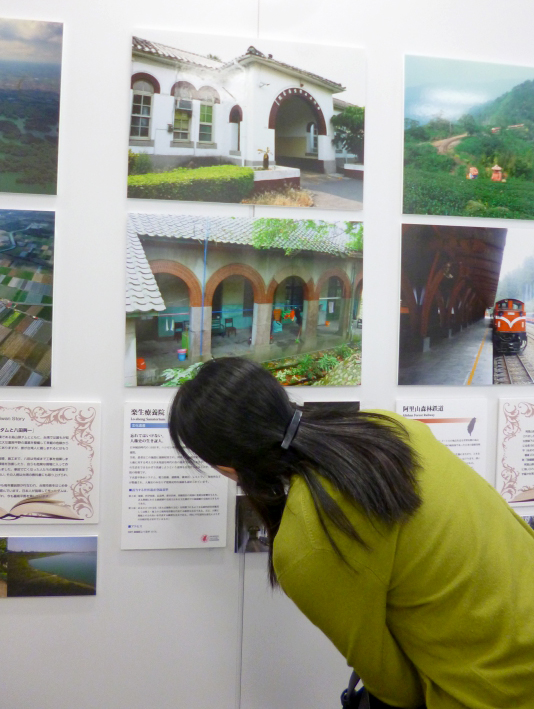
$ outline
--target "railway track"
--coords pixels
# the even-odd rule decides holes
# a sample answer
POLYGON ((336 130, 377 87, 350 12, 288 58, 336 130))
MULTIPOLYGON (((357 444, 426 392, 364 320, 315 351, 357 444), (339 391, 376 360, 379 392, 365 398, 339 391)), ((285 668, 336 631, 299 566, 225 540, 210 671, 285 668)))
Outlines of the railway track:
POLYGON ((505 354, 494 357, 494 373, 493 380, 495 384, 534 384, 534 372, 532 366, 519 354, 505 354))

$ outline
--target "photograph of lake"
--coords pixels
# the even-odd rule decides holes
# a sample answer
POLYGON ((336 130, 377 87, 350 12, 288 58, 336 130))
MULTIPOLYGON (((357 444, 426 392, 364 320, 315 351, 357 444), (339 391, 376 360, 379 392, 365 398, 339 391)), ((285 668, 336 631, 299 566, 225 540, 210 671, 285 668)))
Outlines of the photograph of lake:
POLYGON ((534 67, 527 67, 421 56, 407 56, 405 62, 404 213, 516 219, 534 219, 534 67))
POLYGON ((57 193, 57 169, 62 40, 63 27, 60 23, 0 18, 0 192, 51 194, 57 193))
POLYGON ((58 596, 96 595, 97 536, 82 537, 10 537, 0 539, 0 597, 58 596))

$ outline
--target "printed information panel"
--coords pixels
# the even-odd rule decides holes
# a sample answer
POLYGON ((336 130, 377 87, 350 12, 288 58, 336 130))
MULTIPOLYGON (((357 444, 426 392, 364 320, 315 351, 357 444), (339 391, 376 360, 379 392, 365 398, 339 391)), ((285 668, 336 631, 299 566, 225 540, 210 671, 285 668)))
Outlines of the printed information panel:
POLYGON ((48 402, 44 404, 35 402, 31 403, 5 402, 0 408, 0 523, 98 523, 99 419, 100 405, 95 403, 48 402))
POLYGON ((489 478, 486 463, 487 433, 487 401, 483 399, 462 398, 458 399, 436 399, 428 397, 417 399, 398 399, 396 404, 397 412, 406 418, 419 420, 428 425, 437 439, 449 448, 452 452, 469 465, 485 479, 489 478))
POLYGON ((199 460, 200 471, 196 470, 178 455, 169 436, 166 407, 159 403, 138 405, 129 403, 125 408, 125 458, 123 488, 122 549, 150 549, 220 547, 226 545, 227 503, 228 480, 213 469, 199 460))
POLYGON ((534 501, 534 400, 510 399, 499 399, 499 406, 498 445, 497 464, 497 488, 506 500, 513 503, 527 503, 531 505, 534 501))

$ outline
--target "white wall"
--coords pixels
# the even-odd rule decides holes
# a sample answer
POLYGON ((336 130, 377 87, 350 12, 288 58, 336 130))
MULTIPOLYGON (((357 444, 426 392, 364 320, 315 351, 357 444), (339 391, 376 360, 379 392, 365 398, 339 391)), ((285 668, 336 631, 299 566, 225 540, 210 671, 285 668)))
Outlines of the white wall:
MULTIPOLYGON (((368 69, 365 207, 366 226, 363 384, 359 389, 305 389, 294 394, 299 398, 359 399, 367 406, 393 408, 400 389, 396 387, 403 110, 403 52, 534 65, 531 39, 534 5, 523 0, 431 3, 426 0, 337 0, 329 5, 315 0, 205 0, 202 4, 133 0, 0 0, 0 16, 65 22, 60 141, 59 190, 57 197, 0 194, 0 208, 51 209, 57 212, 55 275, 53 387, 49 390, 2 390, 2 398, 39 401, 97 399, 102 401, 102 522, 83 531, 99 535, 98 595, 94 598, 10 599, 0 601, 2 687, 0 705, 14 709, 120 709, 238 709, 267 709, 320 709, 335 705, 347 672, 343 661, 285 600, 267 593, 260 555, 246 559, 246 575, 232 549, 208 550, 121 552, 119 548, 123 403, 128 400, 169 402, 169 389, 123 389, 124 333, 124 257, 126 210, 198 214, 199 206, 141 201, 126 203, 126 182, 132 30, 150 28, 229 33, 310 42, 355 44, 368 48, 368 69), (244 659, 241 676, 241 618, 244 659)), ((470 389, 404 387, 401 394, 482 395, 488 397, 491 432, 496 430, 496 399, 511 392, 496 388, 470 389)), ((206 205, 204 214, 252 215, 252 207, 206 205)), ((257 216, 308 216, 296 210, 256 208, 257 216)), ((73 532, 44 526, 18 529, 18 534, 73 532)), ((315 218, 347 219, 346 213, 316 211, 315 218)), ((488 461, 495 465, 494 435, 489 438, 488 461)), ((514 387, 514 396, 532 391, 514 387)), ((443 219, 440 223, 461 223, 459 219, 443 219)))

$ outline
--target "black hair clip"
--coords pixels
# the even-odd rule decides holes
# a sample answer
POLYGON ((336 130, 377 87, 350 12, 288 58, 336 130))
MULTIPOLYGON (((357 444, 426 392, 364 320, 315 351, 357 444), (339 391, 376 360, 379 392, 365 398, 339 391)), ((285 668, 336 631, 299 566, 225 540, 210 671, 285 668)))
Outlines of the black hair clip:
POLYGON ((281 444, 282 448, 287 450, 291 444, 298 430, 302 414, 302 412, 297 408, 294 413, 287 429, 283 440, 281 444))

